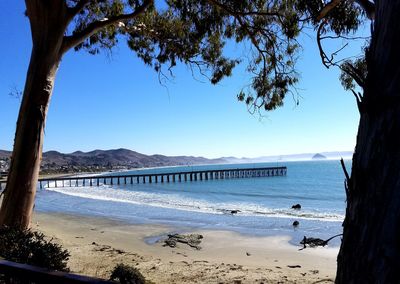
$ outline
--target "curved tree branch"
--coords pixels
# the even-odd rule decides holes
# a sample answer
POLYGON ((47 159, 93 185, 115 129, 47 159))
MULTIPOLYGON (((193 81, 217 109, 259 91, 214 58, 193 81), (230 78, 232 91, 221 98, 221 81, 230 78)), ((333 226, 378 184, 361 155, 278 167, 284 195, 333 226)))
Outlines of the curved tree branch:
POLYGON ((208 2, 226 11, 231 14, 234 13, 238 15, 245 16, 256 16, 254 15, 261 16, 275 16, 282 17, 283 15, 277 11, 266 11, 268 10, 252 11, 243 12, 237 11, 233 11, 228 7, 226 5, 219 2, 215 0, 208 0, 208 2))
POLYGON ((70 22, 76 15, 80 13, 83 9, 91 0, 80 0, 75 6, 68 9, 68 14, 67 21, 70 22))
POLYGON ((322 63, 325 67, 329 69, 330 66, 326 63, 327 56, 323 49, 321 41, 321 37, 324 26, 328 23, 327 22, 325 19, 319 26, 317 30, 317 43, 320 55, 320 57, 322 61, 322 63))
MULTIPOLYGON (((375 16, 375 4, 372 2, 368 0, 355 0, 356 4, 357 2, 365 12, 367 16, 370 20, 374 20, 375 16)), ((322 8, 317 18, 318 22, 319 21, 324 18, 327 14, 339 4, 344 0, 332 0, 322 8)))
POLYGON ((326 5, 324 7, 320 12, 317 18, 318 22, 319 21, 324 18, 327 14, 339 4, 343 0, 333 0, 326 5))
POLYGON ((365 12, 367 16, 370 20, 374 20, 375 18, 375 3, 372 2, 368 0, 355 0, 355 2, 359 4, 363 9, 365 12))
MULTIPOLYGON (((83 42, 87 38, 91 36, 106 27, 120 22, 132 19, 143 13, 151 4, 153 4, 154 0, 145 0, 143 4, 140 6, 133 12, 129 14, 123 14, 109 18, 105 18, 104 20, 96 21, 89 24, 85 29, 70 36, 64 36, 63 43, 61 50, 61 53, 65 53, 65 52, 83 42)), ((78 4, 86 0, 82 0, 78 4)))

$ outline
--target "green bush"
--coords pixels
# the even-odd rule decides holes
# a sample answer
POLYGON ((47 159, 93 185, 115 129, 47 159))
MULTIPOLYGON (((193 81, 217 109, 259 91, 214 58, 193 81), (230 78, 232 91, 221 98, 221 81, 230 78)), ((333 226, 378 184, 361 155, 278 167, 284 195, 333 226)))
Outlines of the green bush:
POLYGON ((115 281, 116 279, 119 283, 124 284, 149 284, 153 283, 147 280, 146 280, 139 270, 135 268, 121 263, 121 264, 116 265, 112 272, 110 279, 110 280, 115 281))
POLYGON ((32 265, 55 270, 68 272, 67 262, 70 255, 68 251, 63 249, 60 245, 53 243, 51 239, 50 241, 45 240, 45 236, 41 233, 28 230, 23 230, 4 226, 0 228, 0 257, 10 261, 32 265))

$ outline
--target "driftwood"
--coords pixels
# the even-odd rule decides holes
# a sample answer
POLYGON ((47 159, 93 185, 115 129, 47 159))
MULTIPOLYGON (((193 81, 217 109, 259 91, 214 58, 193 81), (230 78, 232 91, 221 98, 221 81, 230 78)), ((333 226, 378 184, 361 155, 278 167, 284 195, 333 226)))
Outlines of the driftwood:
POLYGON ((186 235, 176 234, 171 234, 173 235, 168 235, 168 239, 164 240, 164 245, 162 246, 168 246, 173 248, 176 247, 178 242, 183 243, 198 250, 202 248, 198 245, 201 243, 201 239, 203 239, 203 236, 199 234, 190 234, 186 235))
POLYGON ((302 241, 299 243, 303 245, 303 248, 302 248, 298 250, 302 250, 305 249, 307 245, 310 247, 314 247, 321 246, 323 247, 327 245, 330 240, 339 236, 341 236, 344 234, 338 234, 326 240, 323 240, 319 238, 311 238, 313 237, 307 238, 305 235, 302 241))

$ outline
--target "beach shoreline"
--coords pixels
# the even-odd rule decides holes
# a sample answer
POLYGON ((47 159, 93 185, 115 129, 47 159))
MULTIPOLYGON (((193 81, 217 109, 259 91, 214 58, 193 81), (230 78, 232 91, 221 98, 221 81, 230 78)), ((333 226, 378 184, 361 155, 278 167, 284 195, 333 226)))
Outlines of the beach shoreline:
POLYGON ((72 272, 97 277, 108 278, 113 267, 118 263, 123 263, 138 268, 146 278, 156 283, 312 283, 318 281, 325 283, 333 282, 336 271, 336 258, 339 248, 309 248, 299 251, 299 247, 289 244, 289 236, 272 236, 265 237, 244 235, 230 231, 207 230, 152 224, 128 224, 117 220, 60 213, 51 213, 35 212, 32 224, 32 229, 40 231, 70 251, 71 255, 69 263, 72 272), (201 250, 197 250, 181 243, 175 248, 163 247, 163 242, 153 242, 163 236, 177 232, 202 234, 201 250))

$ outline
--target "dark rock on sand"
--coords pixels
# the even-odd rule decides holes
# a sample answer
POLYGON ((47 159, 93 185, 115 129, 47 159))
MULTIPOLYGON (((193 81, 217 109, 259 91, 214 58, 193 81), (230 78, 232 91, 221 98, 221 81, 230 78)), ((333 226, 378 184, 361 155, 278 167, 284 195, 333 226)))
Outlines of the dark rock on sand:
POLYGON ((172 248, 175 248, 176 246, 176 241, 172 239, 167 239, 163 242, 165 243, 164 246, 168 246, 172 248))
POLYGON ((164 246, 168 246, 174 248, 176 247, 178 242, 181 243, 185 244, 198 250, 202 248, 198 245, 201 243, 201 239, 203 239, 203 236, 199 234, 190 234, 186 235, 176 234, 171 234, 173 235, 168 235, 168 240, 167 238, 164 242, 164 246))
POLYGON ((328 242, 319 238, 311 238, 313 237, 307 238, 305 235, 303 239, 300 243, 301 244, 304 246, 304 249, 308 244, 310 247, 325 246, 327 243, 328 242))

